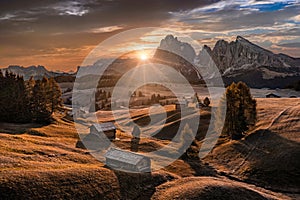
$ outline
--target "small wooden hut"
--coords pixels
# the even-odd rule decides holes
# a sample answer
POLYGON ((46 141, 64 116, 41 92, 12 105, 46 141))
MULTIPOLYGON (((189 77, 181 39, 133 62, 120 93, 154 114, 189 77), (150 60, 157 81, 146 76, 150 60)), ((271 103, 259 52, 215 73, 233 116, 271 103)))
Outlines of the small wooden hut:
POLYGON ((116 127, 113 122, 108 122, 106 123, 97 123, 90 126, 90 134, 93 134, 97 135, 101 134, 102 131, 106 136, 108 139, 113 140, 116 138, 116 127))
POLYGON ((114 148, 110 148, 106 153, 105 155, 106 161, 106 165, 115 169, 118 169, 131 172, 150 172, 151 170, 151 162, 150 158, 147 157, 140 154, 135 153, 114 148))

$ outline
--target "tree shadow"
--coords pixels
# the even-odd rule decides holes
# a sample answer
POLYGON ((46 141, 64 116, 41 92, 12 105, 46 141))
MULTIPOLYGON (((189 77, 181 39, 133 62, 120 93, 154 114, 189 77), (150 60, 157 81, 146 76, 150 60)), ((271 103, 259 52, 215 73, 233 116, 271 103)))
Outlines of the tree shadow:
POLYGON ((267 129, 261 129, 252 133, 239 142, 233 145, 235 152, 240 154, 244 159, 244 163, 242 163, 236 171, 240 171, 237 173, 243 173, 242 175, 247 177, 246 181, 257 184, 261 186, 277 190, 290 191, 295 192, 295 191, 299 192, 300 179, 298 175, 300 174, 300 144, 294 141, 289 140, 283 137, 278 134, 267 129), (250 163, 246 170, 242 166, 246 163, 250 163))
POLYGON ((181 159, 191 167, 195 173, 194 172, 194 176, 215 176, 217 175, 217 171, 211 166, 207 163, 203 163, 201 159, 198 156, 198 152, 196 156, 190 157, 186 154, 182 155, 181 158, 181 159))
POLYGON ((120 191, 121 199, 137 199, 144 200, 151 199, 151 196, 155 193, 155 189, 156 185, 151 173, 133 173, 120 171, 112 169, 118 180, 120 191))
POLYGON ((11 123, 1 122, 0 125, 0 133, 2 133, 14 135, 19 135, 27 133, 31 135, 44 136, 46 135, 38 131, 34 130, 31 129, 34 128, 41 128, 48 125, 44 124, 32 123, 23 123, 25 124, 17 123, 11 123))

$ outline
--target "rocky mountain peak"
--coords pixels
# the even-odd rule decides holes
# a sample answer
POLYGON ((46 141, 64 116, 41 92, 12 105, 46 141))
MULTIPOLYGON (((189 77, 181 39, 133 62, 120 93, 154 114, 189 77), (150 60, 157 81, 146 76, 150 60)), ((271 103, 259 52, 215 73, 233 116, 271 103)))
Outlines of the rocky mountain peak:
POLYGON ((172 35, 168 35, 163 39, 161 40, 160 45, 158 48, 159 49, 173 53, 178 55, 190 62, 193 62, 196 56, 195 50, 194 49, 190 44, 183 42, 179 41, 177 37, 175 37, 172 35))
POLYGON ((237 36, 236 39, 236 41, 245 42, 251 43, 248 41, 250 40, 248 40, 241 36, 237 36))
POLYGON ((208 72, 206 77, 210 77, 209 69, 211 65, 216 65, 219 69, 225 82, 228 81, 228 85, 232 81, 243 81, 252 87, 280 87, 280 83, 275 80, 281 80, 283 86, 297 79, 300 75, 300 59, 295 58, 282 54, 276 54, 253 43, 241 36, 237 36, 236 40, 229 42, 222 40, 217 41, 213 49, 209 48, 208 46, 204 46, 203 48, 199 53, 196 60, 200 66, 206 67, 208 72))

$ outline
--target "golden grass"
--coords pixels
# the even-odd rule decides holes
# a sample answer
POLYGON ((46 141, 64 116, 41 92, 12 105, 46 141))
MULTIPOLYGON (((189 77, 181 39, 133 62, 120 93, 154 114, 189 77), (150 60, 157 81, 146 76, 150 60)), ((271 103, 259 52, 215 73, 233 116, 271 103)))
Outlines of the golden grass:
MULTIPOLYGON (((125 175, 106 169, 104 165, 91 156, 86 150, 75 148, 75 144, 78 140, 78 135, 73 123, 61 119, 63 115, 58 113, 54 116, 56 120, 53 124, 42 126, 35 124, 0 124, 0 184, 2 188, 0 199, 10 199, 24 197, 40 199, 47 199, 47 197, 67 199, 75 198, 80 199, 111 199, 140 198, 143 193, 147 194, 147 198, 151 197, 157 186, 157 192, 152 199, 160 198, 162 194, 167 194, 166 198, 175 198, 176 191, 182 191, 182 194, 188 194, 189 189, 197 194, 205 195, 211 193, 203 193, 203 187, 212 187, 201 180, 184 179, 180 177, 207 176, 215 176, 224 175, 233 177, 273 189, 295 192, 297 183, 293 176, 299 172, 299 166, 296 158, 299 147, 299 120, 300 101, 296 99, 257 99, 258 107, 258 123, 254 130, 242 141, 225 141, 214 149, 212 153, 203 160, 179 159, 160 171, 153 173, 151 177, 146 176, 138 179, 133 175, 125 175), (168 181, 171 181, 169 186, 158 186, 168 181), (134 184, 137 179, 136 187, 126 186, 134 184), (190 181, 194 183, 183 184, 190 181), (182 180, 172 182, 176 179, 182 180), (282 184, 288 186, 283 188, 282 184), (272 175, 274 179, 269 179, 272 175)), ((169 140, 149 139, 141 139, 140 153, 156 150, 169 143, 169 140)), ((126 133, 118 132, 120 141, 115 141, 116 145, 124 149, 130 149, 130 137, 126 133)), ((234 190, 251 194, 253 188, 248 189, 248 185, 240 185, 233 183, 235 188, 225 188, 229 193, 234 190)), ((135 120, 143 120, 148 114, 147 110, 133 110, 131 114, 135 120)), ((205 181, 214 183, 223 190, 223 185, 232 183, 228 180, 216 180, 212 178, 205 181)), ((96 115, 103 120, 111 121, 112 117, 107 111, 100 111, 96 115)), ((204 124, 210 120, 209 111, 202 111, 201 119, 204 124)), ((198 134, 200 139, 207 127, 203 126, 198 134)), ((254 193, 267 197, 265 190, 254 193)), ((271 195, 283 198, 280 194, 271 193, 271 195)), ((172 108, 167 106, 167 112, 172 112, 172 108)), ((208 192, 215 191, 209 188, 208 192)))
POLYGON ((249 186, 245 184, 238 182, 222 178, 204 177, 190 177, 186 178, 180 179, 160 185, 157 189, 156 193, 152 196, 151 200, 157 200, 162 199, 166 200, 181 199, 193 199, 210 200, 212 199, 225 200, 229 199, 234 200, 238 200, 242 199, 253 200, 279 199, 291 199, 284 195, 280 195, 278 198, 278 194, 270 192, 254 186, 249 186))

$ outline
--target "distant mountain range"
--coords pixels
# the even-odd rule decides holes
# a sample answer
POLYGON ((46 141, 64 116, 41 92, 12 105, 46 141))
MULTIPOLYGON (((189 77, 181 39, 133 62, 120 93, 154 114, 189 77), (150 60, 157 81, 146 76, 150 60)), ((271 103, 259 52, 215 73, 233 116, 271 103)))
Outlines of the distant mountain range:
POLYGON ((9 66, 7 68, 1 69, 2 73, 4 73, 7 71, 12 72, 15 74, 22 76, 26 80, 30 79, 30 77, 32 77, 37 80, 38 79, 42 79, 44 76, 48 78, 51 77, 63 76, 70 75, 69 73, 61 72, 55 72, 49 71, 43 66, 35 66, 25 67, 16 65, 13 65, 9 66))
MULTIPOLYGON (((283 88, 300 80, 300 58, 294 58, 284 54, 276 54, 257 45, 238 35, 235 41, 229 42, 223 40, 219 40, 212 49, 205 45, 202 50, 197 54, 194 48, 186 42, 182 42, 172 35, 167 35, 160 43, 152 59, 155 63, 167 64, 183 74, 188 80, 194 83, 201 82, 201 78, 212 79, 218 78, 217 75, 211 72, 212 65, 216 65, 220 72, 226 86, 233 82, 243 81, 252 88, 283 88), (205 74, 200 74, 196 71, 194 66, 201 66, 205 74)), ((43 76, 50 77, 52 76, 57 77, 72 76, 72 81, 80 68, 82 75, 90 75, 97 74, 101 66, 105 63, 111 63, 105 72, 106 80, 113 78, 115 80, 128 70, 136 66, 139 60, 124 58, 119 58, 113 61, 106 59, 100 60, 91 66, 78 68, 77 72, 73 74, 54 72, 49 71, 42 66, 31 66, 26 68, 19 66, 11 66, 1 70, 4 72, 7 70, 23 76, 25 80, 33 77, 40 80, 43 76)))

